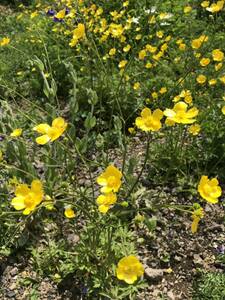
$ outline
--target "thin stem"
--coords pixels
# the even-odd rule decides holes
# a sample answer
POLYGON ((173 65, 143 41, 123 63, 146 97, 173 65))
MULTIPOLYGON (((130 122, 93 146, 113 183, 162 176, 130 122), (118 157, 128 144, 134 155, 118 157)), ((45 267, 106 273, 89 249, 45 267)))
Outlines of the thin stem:
POLYGON ((143 165, 140 172, 139 173, 133 185, 125 198, 126 199, 130 196, 138 183, 140 179, 140 177, 141 177, 146 165, 148 159, 149 153, 150 143, 151 135, 149 134, 148 136, 146 148, 145 156, 143 165))

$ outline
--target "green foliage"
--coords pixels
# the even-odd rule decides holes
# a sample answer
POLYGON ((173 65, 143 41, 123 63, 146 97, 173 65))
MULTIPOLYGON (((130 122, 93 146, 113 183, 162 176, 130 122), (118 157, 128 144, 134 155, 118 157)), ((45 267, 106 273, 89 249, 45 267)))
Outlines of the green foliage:
POLYGON ((221 300, 225 299, 225 275, 221 273, 202 273, 201 278, 196 284, 195 290, 193 296, 193 300, 221 300))

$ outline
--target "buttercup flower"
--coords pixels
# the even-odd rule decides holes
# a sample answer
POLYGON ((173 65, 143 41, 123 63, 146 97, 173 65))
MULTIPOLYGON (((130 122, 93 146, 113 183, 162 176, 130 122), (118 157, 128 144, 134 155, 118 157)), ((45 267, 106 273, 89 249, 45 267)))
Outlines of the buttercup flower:
POLYGON ((156 111, 150 112, 152 111, 148 108, 144 108, 141 112, 141 117, 137 117, 135 121, 136 126, 142 130, 145 131, 158 131, 162 126, 160 121, 163 117, 163 112, 159 109, 154 110, 156 111))
POLYGON ((71 41, 69 45, 72 47, 73 47, 77 44, 79 40, 85 37, 85 25, 81 23, 80 22, 76 28, 75 28, 73 32, 73 36, 71 41))
POLYGON ((120 67, 118 68, 124 68, 128 62, 126 61, 128 60, 124 60, 120 61, 120 62, 118 66, 120 67))
POLYGON ((212 56, 214 61, 218 61, 219 62, 223 60, 224 58, 224 53, 219 49, 214 49, 212 52, 212 56))
POLYGON ((225 106, 223 106, 221 110, 224 115, 225 115, 225 106))
POLYGON ((110 208, 117 200, 117 198, 116 194, 115 194, 111 192, 106 194, 103 195, 103 194, 99 196, 98 197, 96 201, 97 205, 99 206, 98 208, 101 213, 105 214, 110 208))
POLYGON ((60 10, 55 16, 58 20, 59 18, 59 20, 64 18, 66 14, 66 9, 62 9, 64 10, 60 10))
POLYGON ((12 133, 9 135, 12 137, 17 137, 21 136, 22 132, 22 129, 20 128, 16 128, 18 129, 14 129, 12 133))
POLYGON ((200 125, 198 124, 194 124, 190 126, 188 130, 189 132, 190 133, 195 136, 198 135, 201 129, 200 125))
POLYGON ((9 44, 10 42, 10 38, 6 37, 5 37, 1 40, 0 41, 0 46, 5 46, 9 44))
POLYGON ((75 213, 73 209, 72 210, 71 206, 66 206, 68 207, 65 207, 64 215, 68 218, 74 218, 75 217, 75 213))
POLYGON ((106 168, 106 169, 97 179, 97 183, 102 186, 101 191, 103 193, 119 192, 118 191, 122 183, 121 181, 122 175, 122 174, 115 166, 111 165, 106 168))
POLYGON ((201 4, 202 7, 205 8, 209 6, 210 2, 211 1, 203 1, 201 4))
POLYGON ((209 202, 214 204, 218 202, 218 198, 221 196, 222 192, 222 190, 217 179, 216 178, 212 178, 210 181, 208 178, 208 176, 203 175, 201 178, 201 179, 198 186, 198 191, 203 199, 204 199, 209 202))
POLYGON ((42 184, 40 180, 33 180, 31 184, 31 185, 30 189, 27 184, 18 184, 16 188, 15 193, 16 197, 13 198, 11 202, 12 206, 17 210, 24 210, 22 214, 27 215, 36 208, 36 206, 40 204, 42 202, 44 194, 42 184))
POLYGON ((197 76, 196 81, 200 84, 204 84, 205 83, 207 79, 205 75, 198 75, 198 78, 197 76))
POLYGON ((118 264, 116 271, 117 278, 120 280, 122 280, 129 284, 133 284, 138 278, 139 277, 143 276, 144 272, 144 268, 136 256, 131 255, 121 259, 118 264))
POLYGON ((34 127, 33 130, 37 131, 39 133, 44 134, 36 139, 36 142, 41 145, 45 144, 50 141, 52 142, 53 141, 57 139, 63 134, 67 127, 67 124, 63 118, 59 117, 55 119, 54 119, 51 126, 45 123, 42 123, 34 127))
POLYGON ((212 3, 209 8, 208 6, 206 9, 206 10, 212 13, 215 13, 221 11, 223 8, 225 1, 217 1, 216 3, 212 3))
POLYGON ((208 58, 202 58, 200 61, 200 65, 204 67, 208 65, 210 63, 210 59, 208 58))
POLYGON ((173 109, 167 109, 164 111, 164 115, 166 116, 168 121, 177 123, 188 124, 194 123, 196 120, 197 119, 193 119, 198 115, 198 110, 196 107, 190 108, 192 109, 187 110, 188 106, 185 102, 180 101, 174 105, 173 109))
POLYGON ((191 227, 191 231, 192 233, 196 233, 198 228, 199 221, 204 217, 204 211, 202 207, 198 207, 200 208, 197 208, 193 211, 192 216, 193 221, 192 222, 191 227))
POLYGON ((187 6, 185 7, 184 8, 184 13, 186 14, 192 11, 192 7, 191 6, 187 6))

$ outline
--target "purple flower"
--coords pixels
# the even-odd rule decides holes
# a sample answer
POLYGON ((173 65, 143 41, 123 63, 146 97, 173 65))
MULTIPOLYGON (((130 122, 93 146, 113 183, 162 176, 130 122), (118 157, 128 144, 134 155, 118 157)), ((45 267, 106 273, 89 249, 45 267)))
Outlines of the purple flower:
POLYGON ((66 8, 65 15, 68 15, 70 11, 70 10, 67 6, 66 8))
POLYGON ((59 23, 63 22, 63 19, 59 19, 56 17, 54 17, 53 20, 55 22, 59 22, 59 23))
POLYGON ((52 16, 54 16, 55 15, 55 11, 52 9, 50 9, 47 11, 47 15, 52 16))
POLYGON ((225 252, 225 246, 223 245, 219 245, 217 248, 218 253, 220 254, 224 254, 225 252))

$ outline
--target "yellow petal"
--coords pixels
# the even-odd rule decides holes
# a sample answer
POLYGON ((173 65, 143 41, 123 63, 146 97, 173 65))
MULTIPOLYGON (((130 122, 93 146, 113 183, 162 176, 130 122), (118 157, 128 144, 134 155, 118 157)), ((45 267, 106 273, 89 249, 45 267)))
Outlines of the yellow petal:
POLYGON ((28 208, 26 208, 23 212, 24 215, 26 215, 30 214, 31 210, 28 208))
POLYGON ((100 212, 104 214, 108 212, 106 211, 108 211, 110 207, 106 205, 100 205, 98 208, 100 212))
POLYGON ((167 109, 164 111, 164 115, 167 117, 172 118, 177 114, 171 109, 167 109))
POLYGON ((198 223, 199 225, 200 218, 196 216, 194 216, 193 219, 193 221, 191 225, 191 231, 192 233, 196 233, 198 228, 198 223))
POLYGON ((37 138, 36 139, 37 144, 43 145, 50 141, 50 139, 48 135, 43 135, 37 138))
POLYGON ((16 197, 11 200, 11 205, 17 210, 21 210, 25 208, 24 199, 23 197, 16 197))
POLYGON ((13 131, 10 135, 12 137, 17 137, 21 136, 22 132, 22 129, 20 128, 18 128, 14 130, 13 131))
POLYGON ((33 130, 37 131, 38 133, 45 134, 47 133, 50 127, 48 124, 44 123, 43 123, 41 124, 40 124, 34 127, 33 130))
POLYGON ((15 194, 17 196, 26 196, 30 191, 30 190, 27 185, 28 184, 20 184, 16 187, 15 194))
POLYGON ((55 127, 59 128, 63 127, 67 124, 63 118, 61 117, 57 117, 59 118, 55 118, 52 123, 52 126, 55 127))
POLYGON ((182 111, 186 111, 188 106, 185 102, 181 101, 177 103, 173 106, 175 107, 172 109, 176 112, 182 111))
POLYGON ((163 114, 162 110, 158 109, 156 109, 153 113, 153 118, 155 118, 159 120, 161 120, 163 116, 163 114))

